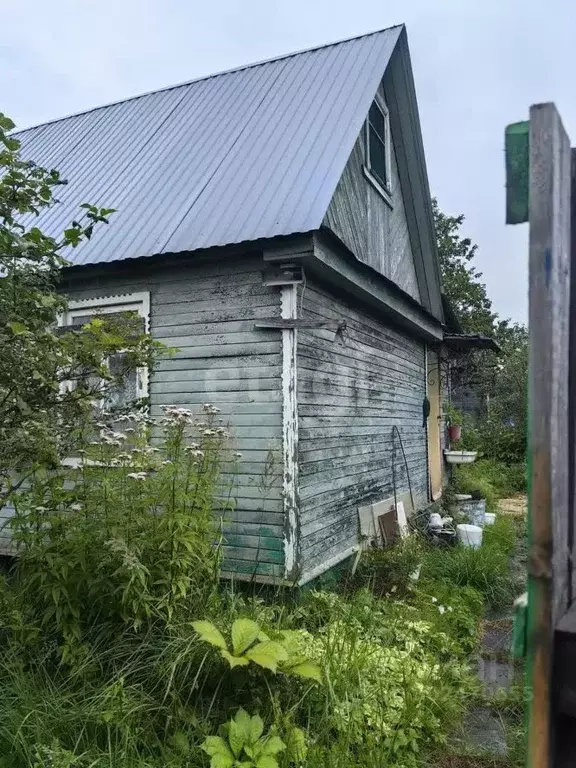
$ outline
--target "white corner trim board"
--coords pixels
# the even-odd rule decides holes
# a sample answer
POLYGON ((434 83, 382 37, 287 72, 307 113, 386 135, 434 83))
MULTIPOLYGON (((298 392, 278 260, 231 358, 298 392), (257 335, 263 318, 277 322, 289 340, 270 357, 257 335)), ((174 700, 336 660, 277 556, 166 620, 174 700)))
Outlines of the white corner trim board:
MULTIPOLYGON (((290 579, 297 564, 298 521, 297 517, 298 497, 298 464, 297 460, 298 438, 297 387, 297 328, 284 328, 282 332, 282 366, 283 440, 283 500, 285 533, 284 537, 285 577, 290 579)), ((281 286, 281 319, 298 319, 297 284, 281 286)))

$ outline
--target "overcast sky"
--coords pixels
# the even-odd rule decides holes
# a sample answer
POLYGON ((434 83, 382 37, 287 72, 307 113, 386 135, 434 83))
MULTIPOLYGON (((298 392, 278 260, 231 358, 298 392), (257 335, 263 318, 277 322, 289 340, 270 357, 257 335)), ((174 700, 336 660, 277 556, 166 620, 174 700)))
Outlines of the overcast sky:
POLYGON ((390 0, 289 0, 222 0, 210 3, 187 0, 47 0, 0 0, 0 108, 22 127, 227 68, 403 22, 407 24, 431 188, 443 211, 466 214, 465 233, 479 244, 478 262, 498 313, 523 321, 526 317, 527 226, 504 226, 504 125, 527 117, 530 103, 554 100, 576 145, 576 52, 572 0, 390 0))

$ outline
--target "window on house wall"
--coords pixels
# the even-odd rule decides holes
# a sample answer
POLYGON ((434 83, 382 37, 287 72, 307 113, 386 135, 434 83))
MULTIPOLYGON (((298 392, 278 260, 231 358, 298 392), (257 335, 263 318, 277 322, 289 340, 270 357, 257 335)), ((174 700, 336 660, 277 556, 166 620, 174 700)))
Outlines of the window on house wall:
MULTIPOLYGON (((59 319, 59 326, 62 331, 71 330, 78 330, 98 316, 102 316, 108 319, 116 318, 126 325, 127 333, 133 331, 135 335, 149 331, 150 298, 148 292, 142 292, 124 295, 103 297, 78 301, 70 301, 67 310, 59 319)), ((148 396, 148 370, 144 367, 128 370, 126 354, 120 351, 107 358, 105 363, 112 376, 119 376, 124 372, 121 382, 107 388, 106 397, 100 401, 99 406, 107 410, 126 408, 132 403, 148 396)), ((92 390, 98 390, 98 381, 87 382, 92 390)))
POLYGON ((371 105, 366 125, 366 166, 371 176, 389 195, 391 191, 390 164, 390 135, 388 111, 382 100, 376 98, 371 105))

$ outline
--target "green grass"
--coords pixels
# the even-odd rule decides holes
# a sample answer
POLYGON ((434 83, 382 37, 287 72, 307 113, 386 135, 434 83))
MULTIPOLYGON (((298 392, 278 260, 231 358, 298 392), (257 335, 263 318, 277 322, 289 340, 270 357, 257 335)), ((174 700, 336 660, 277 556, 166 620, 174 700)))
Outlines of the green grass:
POLYGON ((510 607, 517 594, 517 583, 511 568, 511 556, 515 546, 516 534, 513 521, 500 515, 494 525, 484 528, 482 546, 478 549, 457 545, 452 549, 428 548, 423 557, 422 579, 451 584, 456 587, 471 587, 481 594, 489 609, 502 609, 510 607))
MULTIPOLYGON (((37 567, 47 586, 40 602, 29 582, 11 577, 0 583, 0 768, 208 768, 210 759, 200 747, 242 708, 263 718, 265 729, 289 744, 296 728, 302 729, 308 751, 305 760, 296 760, 287 749, 278 753, 268 768, 418 768, 424 754, 441 754, 444 738, 479 694, 473 667, 484 610, 507 606, 516 593, 510 566, 520 532, 512 521, 500 515, 495 525, 485 529, 482 549, 434 548, 419 533, 391 548, 365 553, 355 576, 329 590, 308 589, 295 598, 293 591, 252 588, 239 592, 233 584, 217 589, 217 568, 200 578, 184 558, 171 584, 178 591, 174 610, 145 613, 145 588, 132 589, 133 559, 124 557, 116 570, 109 568, 104 549, 89 549, 95 568, 83 570, 87 595, 106 588, 106 621, 82 595, 69 603, 74 621, 64 633, 60 616, 49 609, 53 596, 56 610, 75 579, 61 572, 62 556, 53 559, 55 539, 46 558, 42 536, 36 541, 39 557, 26 560, 26 578, 37 567), (233 623, 239 618, 251 619, 273 644, 283 641, 288 630, 294 646, 294 659, 321 667, 322 684, 249 661, 231 668, 221 648, 203 641, 191 624, 199 618, 214 623, 231 649, 233 623), (136 623, 123 617, 133 609, 141 619, 136 623), (64 637, 69 654, 61 655, 64 637), (419 581, 412 576, 421 565, 419 581)), ((68 542, 81 561, 89 542, 81 537, 71 540, 68 526, 68 542)), ((154 547, 170 552, 164 529, 157 529, 154 547)), ((163 594, 154 580, 148 592, 164 606, 163 594)), ((248 658, 242 650, 235 657, 248 658)))

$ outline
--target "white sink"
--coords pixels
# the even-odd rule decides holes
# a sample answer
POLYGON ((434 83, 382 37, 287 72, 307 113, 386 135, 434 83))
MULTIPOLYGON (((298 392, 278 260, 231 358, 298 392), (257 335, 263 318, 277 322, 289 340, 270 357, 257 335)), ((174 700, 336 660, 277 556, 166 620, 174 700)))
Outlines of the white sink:
POLYGON ((473 463, 477 456, 477 451, 454 451, 444 450, 444 455, 447 463, 454 464, 466 464, 473 463))

